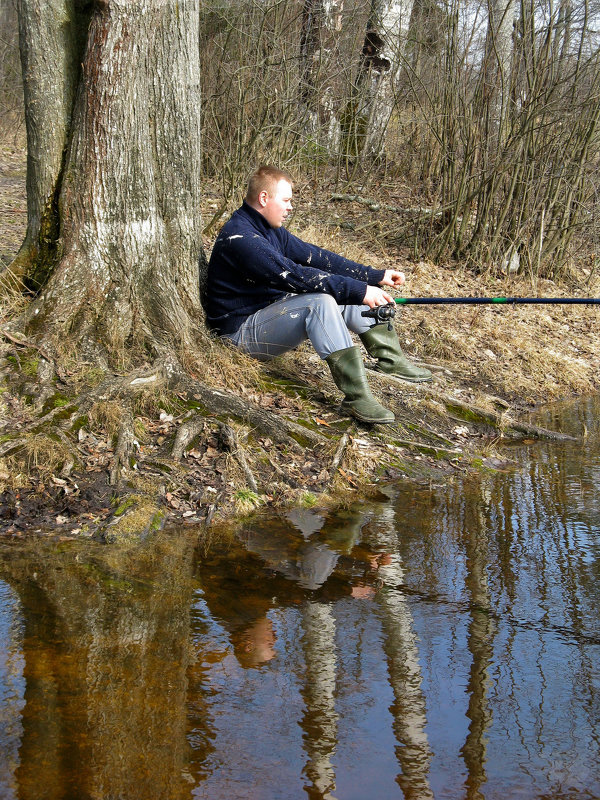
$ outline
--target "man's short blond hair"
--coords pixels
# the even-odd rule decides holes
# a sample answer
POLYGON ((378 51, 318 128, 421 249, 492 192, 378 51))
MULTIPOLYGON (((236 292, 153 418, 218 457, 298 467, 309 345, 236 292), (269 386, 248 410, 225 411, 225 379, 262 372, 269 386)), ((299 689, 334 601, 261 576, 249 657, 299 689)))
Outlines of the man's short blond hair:
POLYGON ((271 196, 274 194, 276 185, 282 180, 288 181, 292 185, 293 181, 289 173, 281 169, 271 165, 261 165, 250 177, 245 200, 250 203, 255 203, 262 191, 266 191, 271 196))

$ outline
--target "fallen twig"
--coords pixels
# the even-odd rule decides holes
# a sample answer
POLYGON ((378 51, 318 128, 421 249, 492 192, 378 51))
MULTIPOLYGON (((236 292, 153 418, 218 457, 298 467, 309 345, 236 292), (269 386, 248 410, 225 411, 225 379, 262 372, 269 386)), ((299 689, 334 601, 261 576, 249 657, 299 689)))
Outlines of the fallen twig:
POLYGON ((330 200, 353 202, 363 205, 373 211, 385 210, 395 213, 402 213, 414 215, 420 214, 438 216, 442 214, 442 208, 435 211, 433 209, 419 206, 413 207, 406 207, 396 206, 367 199, 359 195, 345 194, 339 194, 335 193, 330 196, 330 200))

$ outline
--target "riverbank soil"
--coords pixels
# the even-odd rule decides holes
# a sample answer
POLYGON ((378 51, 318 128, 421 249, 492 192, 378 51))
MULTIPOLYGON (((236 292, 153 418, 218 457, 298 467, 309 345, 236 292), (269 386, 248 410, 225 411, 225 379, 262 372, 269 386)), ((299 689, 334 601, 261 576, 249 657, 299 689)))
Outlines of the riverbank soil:
MULTIPOLYGON (((5 276, 1 277, 0 322, 0 534, 15 536, 34 531, 68 536, 97 536, 110 540, 137 535, 172 518, 207 524, 268 505, 341 503, 387 480, 402 476, 432 483, 471 469, 502 469, 507 462, 499 443, 508 438, 552 438, 554 434, 528 425, 528 412, 550 400, 599 391, 599 306, 406 306, 394 321, 405 353, 434 372, 433 383, 414 385, 369 371, 373 391, 397 416, 392 426, 365 426, 348 419, 339 410, 340 396, 325 366, 307 345, 267 365, 258 364, 207 337, 201 358, 190 359, 190 391, 171 391, 143 364, 133 373, 116 369, 108 376, 99 366, 68 358, 68 347, 56 362, 51 381, 42 379, 51 356, 7 327, 27 301, 5 276), (135 404, 127 412, 117 387, 120 380, 130 393, 135 385, 135 404)), ((410 200, 393 186, 377 188, 378 205, 348 195, 335 198, 326 190, 316 194, 300 184, 291 230, 304 238, 378 268, 400 268, 407 276, 405 294, 423 296, 600 296, 600 282, 594 253, 582 253, 559 284, 523 274, 497 276, 455 263, 436 264, 409 259, 408 247, 399 240, 397 207, 410 200)), ((25 154, 20 140, 5 140, 0 149, 0 267, 8 265, 21 244, 26 225, 25 154)), ((206 190, 204 218, 209 220, 219 202, 218 192, 206 190)), ((207 255, 214 239, 214 231, 204 237, 207 255)))

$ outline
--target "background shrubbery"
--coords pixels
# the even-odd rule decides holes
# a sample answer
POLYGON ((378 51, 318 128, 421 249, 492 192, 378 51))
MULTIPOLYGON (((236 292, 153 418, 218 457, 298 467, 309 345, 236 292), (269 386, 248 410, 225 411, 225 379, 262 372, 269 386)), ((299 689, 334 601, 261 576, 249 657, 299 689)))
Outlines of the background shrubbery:
MULTIPOLYGON (((261 160, 275 161, 316 184, 377 199, 386 191, 399 206, 396 235, 419 256, 440 260, 457 257, 482 271, 520 271, 535 278, 564 278, 571 264, 586 262, 589 276, 597 273, 599 187, 598 170, 600 103, 598 8, 588 0, 408 0, 402 3, 380 0, 207 0, 201 4, 201 24, 204 168, 206 177, 219 182, 224 207, 237 195, 250 169, 261 160)), ((0 0, 0 124, 12 135, 22 127, 22 120, 15 0, 0 0)))

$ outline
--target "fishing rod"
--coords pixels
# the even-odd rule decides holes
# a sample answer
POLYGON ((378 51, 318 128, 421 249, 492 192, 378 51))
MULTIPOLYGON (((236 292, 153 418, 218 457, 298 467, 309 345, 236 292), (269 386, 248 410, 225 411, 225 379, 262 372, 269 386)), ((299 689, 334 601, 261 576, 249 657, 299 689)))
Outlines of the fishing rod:
POLYGON ((401 305, 417 304, 422 305, 447 304, 553 304, 600 304, 600 298, 566 298, 544 297, 500 297, 402 297, 393 299, 395 303, 401 305))
POLYGON ((480 305, 484 304, 499 305, 538 304, 556 305, 560 304, 583 305, 600 305, 600 298, 565 298, 543 297, 499 297, 403 297, 395 298, 393 302, 362 312, 362 316, 374 318, 377 323, 387 322, 391 329, 391 321, 395 315, 396 311, 395 305, 450 305, 461 304, 480 305))

